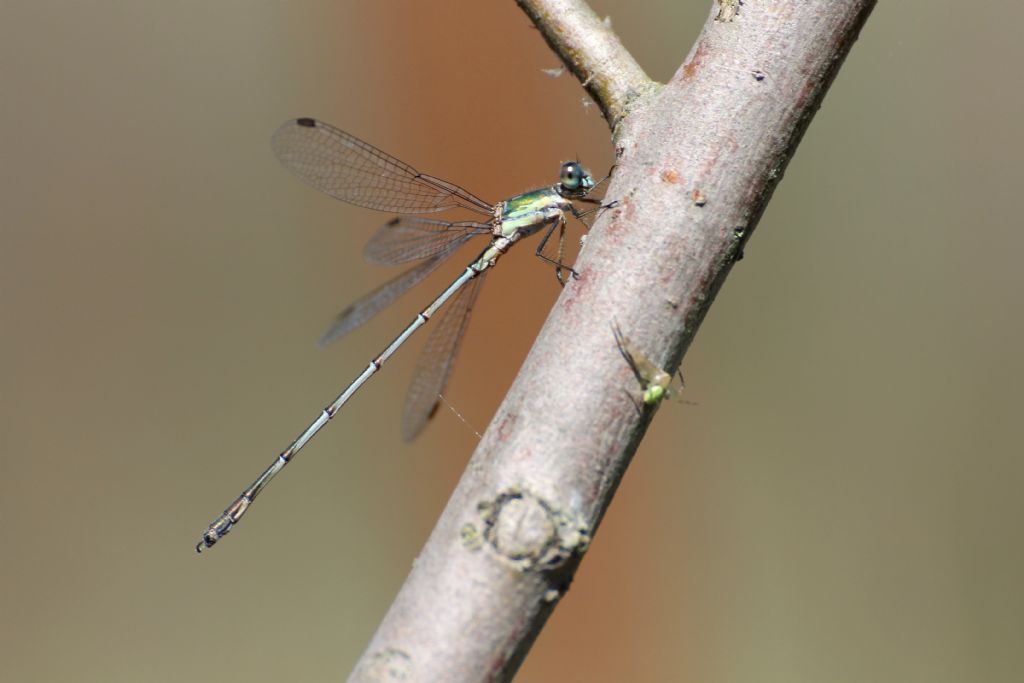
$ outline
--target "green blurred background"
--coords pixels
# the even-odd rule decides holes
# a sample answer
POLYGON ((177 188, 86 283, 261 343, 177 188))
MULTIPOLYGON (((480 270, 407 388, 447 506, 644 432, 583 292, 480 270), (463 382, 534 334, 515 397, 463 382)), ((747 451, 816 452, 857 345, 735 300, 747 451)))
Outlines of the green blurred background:
MULTIPOLYGON (((464 259, 344 342, 321 352, 313 343, 335 312, 391 274, 360 262, 361 243, 389 216, 344 205, 301 185, 275 162, 267 141, 278 123, 298 115, 321 117, 421 167, 494 200, 551 180, 560 161, 577 155, 600 171, 612 160, 607 128, 574 79, 542 74, 559 63, 513 2, 36 2, 9 0, 0 7, 0 198, 0 450, 0 681, 331 681, 346 676, 399 587, 477 441, 471 430, 446 409, 412 446, 401 443, 397 427, 417 348, 401 354, 302 455, 223 546, 200 558, 191 549, 203 528, 421 306, 464 259)), ((1024 677, 1024 553, 1021 549, 1022 238, 1019 210, 1023 102, 1019 3, 881 2, 834 84, 738 267, 734 270, 684 363, 691 405, 663 406, 573 584, 520 671, 521 681, 1012 681, 1024 677)), ((559 291, 549 268, 523 253, 490 278, 447 397, 482 432, 559 291)), ((594 2, 653 78, 670 79, 707 16, 710 1, 594 2)))

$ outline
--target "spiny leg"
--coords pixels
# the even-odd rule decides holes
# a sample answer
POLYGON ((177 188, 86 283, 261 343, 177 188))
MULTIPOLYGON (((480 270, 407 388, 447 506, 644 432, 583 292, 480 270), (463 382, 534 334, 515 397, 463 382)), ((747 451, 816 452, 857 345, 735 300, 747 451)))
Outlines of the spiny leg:
POLYGON ((614 208, 618 206, 618 201, 614 200, 606 204, 602 204, 600 199, 593 199, 588 197, 576 201, 598 205, 593 208, 585 211, 578 211, 573 207, 572 212, 575 218, 589 229, 590 227, 590 222, 583 219, 604 210, 614 208))
MULTIPOLYGON (((565 281, 561 272, 566 269, 575 280, 580 277, 578 272, 563 261, 564 253, 565 235, 567 223, 564 217, 560 217, 545 233, 534 255, 555 266, 555 272, 558 282, 564 287, 565 281), (557 228, 559 232, 559 236, 557 258, 553 259, 545 254, 543 252, 552 235, 557 228)), ((570 207, 572 215, 578 220, 589 230, 590 222, 585 218, 606 209, 613 208, 619 204, 616 200, 606 204, 602 204, 600 199, 585 197, 575 201, 598 205, 586 211, 579 211, 574 207, 570 207)))
POLYGON ((566 228, 566 221, 564 217, 560 217, 545 233, 535 253, 536 256, 549 263, 555 266, 555 274, 558 281, 564 287, 565 281, 562 275, 562 270, 567 270, 575 280, 579 278, 578 272, 563 262, 565 232, 566 228), (553 259, 545 254, 543 252, 551 236, 557 228, 559 231, 559 238, 557 259, 553 259))

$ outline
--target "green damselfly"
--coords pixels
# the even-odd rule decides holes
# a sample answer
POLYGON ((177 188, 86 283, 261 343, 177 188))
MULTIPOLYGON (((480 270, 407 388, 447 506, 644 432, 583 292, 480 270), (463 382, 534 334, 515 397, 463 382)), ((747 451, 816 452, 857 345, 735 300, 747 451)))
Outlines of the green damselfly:
POLYGON ((535 255, 553 264, 560 283, 563 272, 576 273, 561 261, 567 214, 579 218, 589 212, 579 212, 572 202, 600 203, 587 195, 597 184, 577 161, 563 162, 558 183, 490 204, 457 185, 423 173, 343 131, 313 118, 301 118, 284 123, 272 137, 272 146, 280 161, 308 184, 340 200, 371 209, 406 214, 423 214, 461 208, 485 218, 475 221, 446 221, 415 217, 395 218, 380 229, 367 244, 364 254, 369 261, 384 265, 395 265, 417 260, 422 261, 341 311, 321 340, 322 345, 339 338, 370 319, 434 270, 464 244, 476 237, 487 236, 491 242, 439 296, 435 299, 360 373, 231 505, 209 525, 196 547, 197 553, 212 546, 236 525, 259 493, 417 329, 425 324, 448 300, 453 299, 427 341, 406 401, 402 425, 403 438, 410 440, 420 432, 435 411, 485 274, 513 244, 526 237, 546 229, 535 255), (559 245, 556 259, 544 254, 545 245, 557 230, 559 245))

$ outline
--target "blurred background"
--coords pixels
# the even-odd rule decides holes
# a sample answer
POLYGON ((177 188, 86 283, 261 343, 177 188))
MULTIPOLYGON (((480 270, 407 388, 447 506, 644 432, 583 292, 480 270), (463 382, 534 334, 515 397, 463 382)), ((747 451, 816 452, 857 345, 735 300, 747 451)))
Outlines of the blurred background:
MULTIPOLYGON (((390 216, 347 206, 301 184, 276 162, 267 143, 274 128, 294 116, 317 116, 492 201, 552 180, 560 162, 577 155, 600 173, 613 159, 606 125, 574 79, 544 74, 560 65, 514 2, 35 2, 13 0, 0 5, 0 326, 0 679, 7 681, 335 681, 347 675, 399 587, 470 454, 559 292, 549 268, 524 252, 488 280, 447 396, 469 425, 444 408, 415 444, 402 444, 398 429, 404 395, 423 338, 416 339, 318 437, 223 545, 198 558, 192 548, 202 530, 468 259, 462 257, 388 312, 333 347, 317 350, 315 340, 339 310, 393 273, 361 262, 362 243, 390 216)), ((1024 57, 1019 3, 881 2, 835 82, 747 249, 684 360, 690 405, 663 405, 575 580, 521 670, 520 681, 1011 681, 1024 677, 1024 553, 1021 548, 1022 247, 1019 208, 1024 97, 1017 72, 1024 57)), ((708 13, 710 0, 593 0, 651 76, 664 82, 679 67, 708 13)))

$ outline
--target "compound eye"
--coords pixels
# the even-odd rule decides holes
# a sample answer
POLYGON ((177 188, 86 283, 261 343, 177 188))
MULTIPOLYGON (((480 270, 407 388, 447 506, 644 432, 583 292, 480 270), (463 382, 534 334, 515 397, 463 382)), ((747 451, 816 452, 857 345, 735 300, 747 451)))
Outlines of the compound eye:
POLYGON ((567 162, 562 165, 560 176, 560 182, 563 188, 570 191, 574 191, 579 189, 583 178, 583 172, 581 167, 577 164, 573 162, 567 162))

